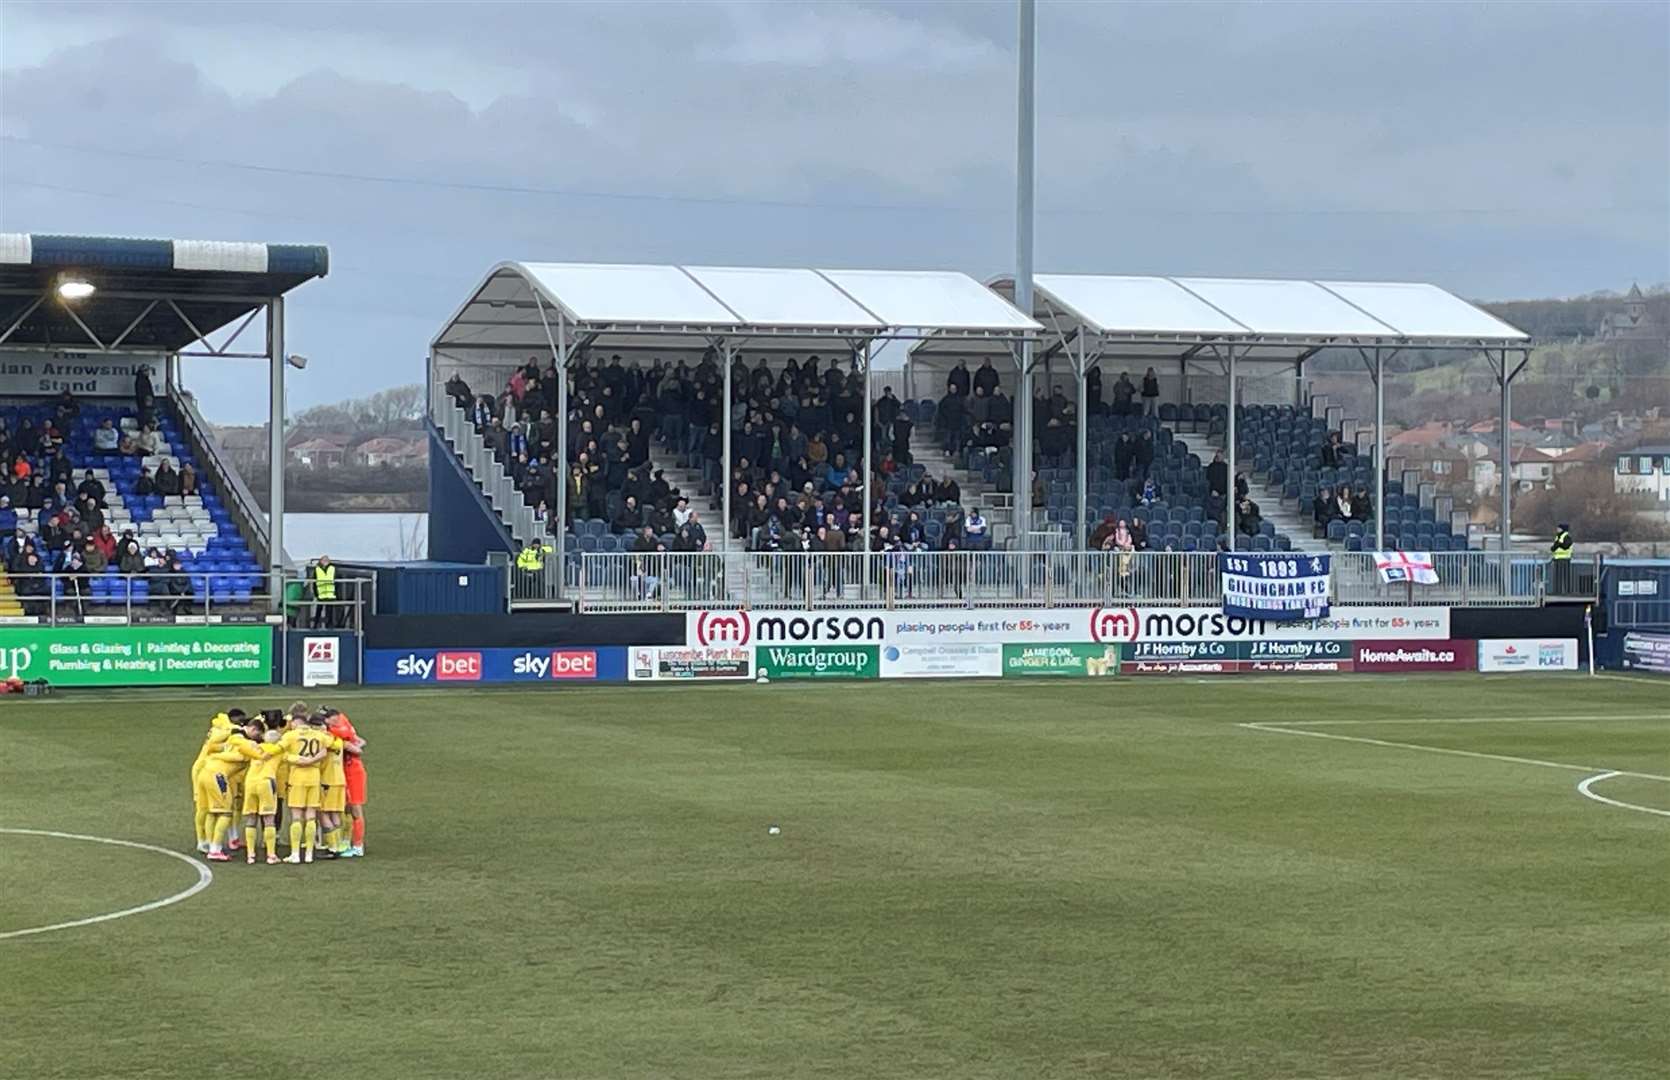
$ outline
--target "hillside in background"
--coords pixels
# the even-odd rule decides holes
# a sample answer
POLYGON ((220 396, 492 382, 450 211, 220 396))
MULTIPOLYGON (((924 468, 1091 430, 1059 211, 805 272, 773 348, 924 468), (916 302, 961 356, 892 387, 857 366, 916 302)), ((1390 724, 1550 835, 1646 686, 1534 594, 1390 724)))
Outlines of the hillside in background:
MULTIPOLYGON (((286 423, 287 511, 298 512, 422 511, 427 509, 427 439, 423 423, 423 387, 413 384, 383 390, 369 397, 310 408, 292 416, 286 423)), ((217 438, 264 507, 267 494, 269 446, 267 427, 263 426, 217 428, 217 438)))

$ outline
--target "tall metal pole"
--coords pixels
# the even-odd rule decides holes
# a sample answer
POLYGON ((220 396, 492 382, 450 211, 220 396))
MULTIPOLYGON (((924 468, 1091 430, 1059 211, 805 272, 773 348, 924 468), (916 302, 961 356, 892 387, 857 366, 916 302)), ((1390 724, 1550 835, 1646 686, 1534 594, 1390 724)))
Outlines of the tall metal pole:
POLYGON ((1376 488, 1373 512, 1375 516, 1375 551, 1384 550, 1385 490, 1385 373, 1381 348, 1374 349, 1375 368, 1376 426, 1374 459, 1376 478, 1376 488))
MULTIPOLYGON (((1030 317, 1033 313, 1034 190, 1035 145, 1034 132, 1035 109, 1035 0, 1019 0, 1018 53, 1016 262, 1015 301, 1019 310, 1030 317)), ((1023 551, 1030 545, 1032 453, 1032 343, 1023 339, 1019 352, 1019 368, 1014 405, 1012 465, 1016 522, 1023 551)))
POLYGON ((722 483, 721 516, 722 553, 728 554, 730 546, 731 511, 732 391, 732 364, 733 354, 729 342, 721 343, 721 356, 723 368, 722 443, 722 483))
MULTIPOLYGON (((872 490, 876 464, 874 446, 872 384, 870 344, 867 340, 862 349, 861 358, 864 369, 864 388, 863 445, 861 460, 862 494, 862 525, 863 537, 861 551, 867 556, 871 549, 872 503, 877 492, 872 490)), ((866 582, 870 580, 868 561, 866 557, 864 570, 866 582)))
POLYGON ((568 345, 565 313, 560 307, 557 312, 556 353, 553 359, 557 366, 558 391, 557 402, 557 443, 559 459, 556 505, 555 553, 558 570, 558 597, 563 594, 566 582, 567 485, 570 466, 568 420, 569 405, 568 392, 568 345))
POLYGON ((284 533, 285 457, 284 435, 286 346, 285 341, 284 298, 274 296, 268 303, 268 341, 270 389, 269 408, 269 520, 268 535, 271 602, 274 611, 283 611, 284 533))
POLYGON ((1238 546, 1236 526, 1237 448, 1237 370, 1235 346, 1231 343, 1228 348, 1228 396, 1227 455, 1228 489, 1226 493, 1226 519, 1229 550, 1236 550, 1238 546))
POLYGON ((1080 550, 1087 548, 1087 432, 1089 421, 1087 397, 1087 360, 1085 344, 1085 329, 1080 326, 1076 369, 1077 377, 1077 391, 1076 467, 1075 471, 1077 516, 1076 546, 1080 550))
POLYGON ((1505 349, 1501 352, 1499 373, 1501 394, 1500 407, 1500 513, 1499 522, 1500 532, 1499 547, 1501 559, 1501 571, 1504 589, 1511 588, 1511 491, 1512 479, 1511 456, 1511 380, 1509 375, 1507 353, 1505 349))

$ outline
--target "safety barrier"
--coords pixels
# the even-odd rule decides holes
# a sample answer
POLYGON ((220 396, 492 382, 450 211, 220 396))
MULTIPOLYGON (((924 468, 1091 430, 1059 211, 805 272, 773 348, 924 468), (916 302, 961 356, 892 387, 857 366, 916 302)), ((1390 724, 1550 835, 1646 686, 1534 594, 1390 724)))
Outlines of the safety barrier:
MULTIPOLYGON (((565 591, 581 611, 596 613, 687 610, 719 607, 816 609, 972 606, 1222 606, 1216 552, 919 552, 893 551, 870 553, 584 553, 571 563, 565 591)), ((1435 585, 1382 581, 1371 553, 1333 553, 1333 603, 1342 605, 1539 606, 1545 599, 1549 564, 1545 558, 1474 552, 1434 553, 1435 585)), ((511 601, 545 600, 557 596, 559 567, 550 559, 542 569, 511 574, 511 601)))
POLYGON ((365 609, 375 601, 374 577, 339 574, 334 581, 334 598, 322 599, 316 595, 309 575, 292 573, 277 575, 277 592, 270 588, 275 575, 185 571, 129 574, 59 572, 36 574, 13 573, 5 575, 23 615, 0 616, 0 624, 64 625, 138 623, 166 621, 265 621, 274 613, 289 627, 361 631, 365 609))

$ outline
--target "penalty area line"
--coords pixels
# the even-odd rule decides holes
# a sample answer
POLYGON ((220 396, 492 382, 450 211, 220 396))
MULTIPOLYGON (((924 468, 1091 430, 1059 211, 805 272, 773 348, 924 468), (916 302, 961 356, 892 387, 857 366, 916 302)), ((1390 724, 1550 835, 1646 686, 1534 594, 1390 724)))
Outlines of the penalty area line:
POLYGON ((154 901, 117 911, 59 923, 0 932, 0 941, 106 922, 159 909, 186 900, 209 886, 213 880, 212 870, 195 858, 162 847, 138 842, 103 837, 46 830, 0 827, 0 834, 4 834, 65 839, 131 848, 165 855, 191 866, 198 876, 195 883, 181 891, 154 901))
POLYGON ((1665 782, 1670 782, 1670 776, 1666 776, 1625 770, 1612 770, 1599 766, 1557 762, 1517 756, 1401 742, 1312 730, 1302 730, 1257 722, 1242 722, 1235 726, 1258 732, 1332 740, 1405 750, 1417 751, 1483 760, 1489 760, 1547 768, 1590 773, 1606 773, 1665 782))

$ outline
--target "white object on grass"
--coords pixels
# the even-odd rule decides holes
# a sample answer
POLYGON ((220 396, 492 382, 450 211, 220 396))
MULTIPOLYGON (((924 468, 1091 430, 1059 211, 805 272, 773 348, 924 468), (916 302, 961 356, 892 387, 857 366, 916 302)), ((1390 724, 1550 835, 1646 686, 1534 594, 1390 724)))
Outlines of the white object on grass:
POLYGON ((779 826, 775 825, 770 825, 768 828, 768 835, 779 835, 781 831, 779 826))

